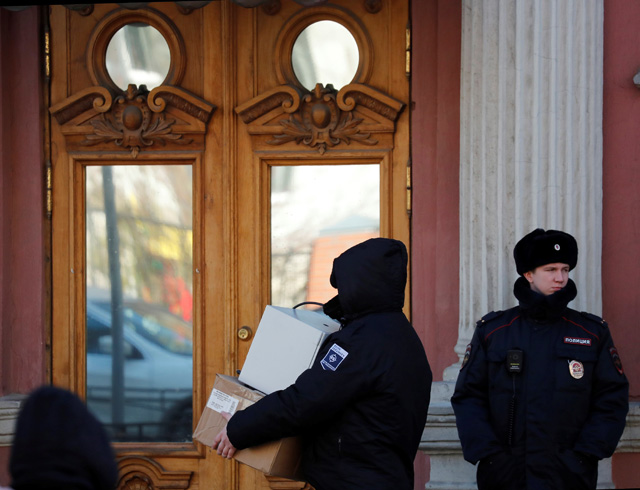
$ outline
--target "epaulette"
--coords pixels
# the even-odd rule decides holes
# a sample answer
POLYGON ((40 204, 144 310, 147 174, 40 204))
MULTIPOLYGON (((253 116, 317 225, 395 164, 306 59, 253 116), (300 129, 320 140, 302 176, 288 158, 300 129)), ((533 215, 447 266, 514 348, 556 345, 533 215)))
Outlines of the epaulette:
POLYGON ((594 314, 584 311, 583 311, 579 313, 584 317, 594 322, 599 324, 605 328, 608 328, 608 324, 605 320, 598 316, 594 314))
POLYGON ((503 310, 498 310, 500 311, 494 311, 490 312, 485 315, 479 320, 478 321, 477 320, 476 327, 478 327, 492 320, 501 316, 504 312, 503 310))

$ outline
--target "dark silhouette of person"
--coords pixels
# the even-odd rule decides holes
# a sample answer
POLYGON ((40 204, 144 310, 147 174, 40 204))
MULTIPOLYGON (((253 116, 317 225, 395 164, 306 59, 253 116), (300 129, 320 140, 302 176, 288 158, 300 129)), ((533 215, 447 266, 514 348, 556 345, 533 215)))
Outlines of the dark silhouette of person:
POLYGON ((118 470, 114 452, 103 426, 89 411, 84 403, 74 393, 52 386, 43 386, 33 391, 28 397, 19 414, 8 467, 11 475, 11 487, 15 490, 112 490, 116 487, 118 479, 118 470))

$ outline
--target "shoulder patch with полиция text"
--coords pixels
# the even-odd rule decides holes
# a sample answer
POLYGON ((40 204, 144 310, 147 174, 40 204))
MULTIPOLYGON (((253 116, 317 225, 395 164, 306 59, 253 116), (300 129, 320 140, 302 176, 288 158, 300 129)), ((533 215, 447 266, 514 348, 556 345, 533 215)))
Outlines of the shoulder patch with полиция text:
POLYGON ((324 370, 336 371, 340 365, 348 355, 348 352, 336 344, 334 343, 325 356, 321 361, 321 365, 324 370))

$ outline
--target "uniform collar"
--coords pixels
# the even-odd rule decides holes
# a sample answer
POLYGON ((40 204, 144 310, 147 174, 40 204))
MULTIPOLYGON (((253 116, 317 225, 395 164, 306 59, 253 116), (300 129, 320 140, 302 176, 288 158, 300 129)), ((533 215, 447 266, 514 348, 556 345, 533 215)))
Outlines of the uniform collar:
POLYGON ((565 287, 557 292, 547 296, 541 294, 531 289, 529 282, 522 276, 516 280, 514 287, 514 295, 518 299, 523 315, 530 318, 539 323, 545 323, 555 321, 561 317, 569 302, 573 300, 577 294, 577 290, 574 282, 570 279, 565 287))

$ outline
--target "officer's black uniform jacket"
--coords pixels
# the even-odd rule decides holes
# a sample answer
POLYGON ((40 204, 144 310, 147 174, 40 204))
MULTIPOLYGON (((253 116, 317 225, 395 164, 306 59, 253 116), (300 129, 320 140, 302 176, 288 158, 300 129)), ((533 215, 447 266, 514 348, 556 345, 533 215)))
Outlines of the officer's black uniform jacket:
POLYGON ((234 446, 239 449, 297 433, 304 436, 303 470, 305 478, 318 490, 374 489, 379 490, 409 490, 413 488, 413 463, 426 419, 432 375, 421 341, 402 311, 406 278, 407 256, 403 243, 387 239, 372 239, 350 249, 335 260, 331 281, 338 289, 338 296, 343 312, 343 328, 328 337, 311 368, 302 373, 292 386, 267 396, 231 418, 227 428, 228 437, 234 446))
POLYGON ((478 461, 478 488, 505 489, 582 489, 595 488, 597 477, 597 460, 612 456, 624 428, 628 405, 628 383, 606 323, 596 316, 576 311, 565 307, 576 295, 575 285, 571 279, 565 288, 550 296, 544 296, 532 290, 526 280, 521 277, 513 289, 521 305, 503 312, 490 313, 479 322, 465 356, 452 399, 459 434, 465 459, 474 464, 478 461), (518 374, 509 374, 506 367, 507 351, 511 349, 521 349, 524 354, 523 371, 518 374), (510 409, 515 387, 515 406, 510 424, 510 409), (579 361, 573 364, 573 376, 570 368, 570 361, 579 361), (510 429, 512 442, 509 448, 510 429))

